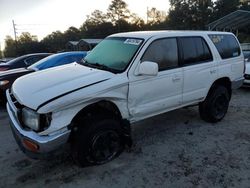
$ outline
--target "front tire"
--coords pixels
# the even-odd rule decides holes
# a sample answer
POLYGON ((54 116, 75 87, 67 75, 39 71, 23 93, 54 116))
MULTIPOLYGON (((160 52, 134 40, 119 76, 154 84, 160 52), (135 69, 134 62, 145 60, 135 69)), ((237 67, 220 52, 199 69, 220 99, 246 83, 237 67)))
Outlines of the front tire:
POLYGON ((124 144, 122 140, 122 129, 119 121, 115 119, 110 119, 97 118, 85 120, 83 126, 80 125, 74 133, 72 143, 72 152, 74 160, 81 166, 94 165, 100 165, 108 162, 112 160, 118 156, 122 152, 124 148, 124 144))
POLYGON ((224 86, 215 86, 208 94, 207 98, 203 102, 199 104, 199 110, 201 118, 206 121, 211 123, 215 123, 221 121, 225 116, 228 110, 229 103, 230 101, 230 97, 228 89, 224 86))

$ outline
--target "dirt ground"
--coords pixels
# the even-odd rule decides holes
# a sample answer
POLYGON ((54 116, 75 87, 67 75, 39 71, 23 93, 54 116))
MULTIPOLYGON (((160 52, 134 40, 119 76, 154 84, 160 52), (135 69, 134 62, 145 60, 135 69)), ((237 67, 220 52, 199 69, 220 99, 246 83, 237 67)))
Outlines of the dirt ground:
POLYGON ((19 149, 13 138, 8 122, 8 117, 4 108, 0 109, 0 187, 93 187, 122 187, 136 188, 141 187, 209 187, 250 187, 250 89, 238 89, 233 95, 228 114, 222 122, 215 124, 206 123, 199 118, 198 107, 193 107, 178 110, 154 117, 133 125, 133 135, 134 145, 131 151, 125 151, 120 157, 105 165, 82 168, 75 166, 70 157, 65 156, 60 159, 55 159, 47 161, 38 161, 27 158, 19 149))

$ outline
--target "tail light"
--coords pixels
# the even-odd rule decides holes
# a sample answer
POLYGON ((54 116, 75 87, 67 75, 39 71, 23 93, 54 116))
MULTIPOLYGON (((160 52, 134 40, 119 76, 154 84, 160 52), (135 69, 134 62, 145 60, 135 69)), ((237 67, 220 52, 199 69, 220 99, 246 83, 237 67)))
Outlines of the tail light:
POLYGON ((0 71, 5 71, 9 69, 7 67, 1 68, 0 66, 0 71))

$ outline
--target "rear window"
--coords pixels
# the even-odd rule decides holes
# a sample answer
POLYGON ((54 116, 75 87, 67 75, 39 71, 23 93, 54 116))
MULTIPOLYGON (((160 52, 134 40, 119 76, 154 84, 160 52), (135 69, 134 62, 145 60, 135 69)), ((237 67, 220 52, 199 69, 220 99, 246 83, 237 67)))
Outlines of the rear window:
POLYGON ((222 59, 232 58, 240 56, 241 52, 240 47, 237 41, 233 35, 222 35, 219 34, 215 35, 209 35, 210 38, 216 47, 222 59))

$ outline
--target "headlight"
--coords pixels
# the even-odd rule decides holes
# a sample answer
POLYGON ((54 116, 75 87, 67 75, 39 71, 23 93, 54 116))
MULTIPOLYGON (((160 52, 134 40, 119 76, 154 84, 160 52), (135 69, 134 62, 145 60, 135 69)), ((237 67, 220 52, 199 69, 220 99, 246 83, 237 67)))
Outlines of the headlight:
POLYGON ((7 80, 2 80, 4 81, 0 81, 0 86, 3 86, 9 83, 9 81, 7 80))
POLYGON ((34 130, 37 131, 40 129, 40 119, 39 114, 32 110, 28 108, 23 108, 22 113, 22 120, 25 125, 34 130))

